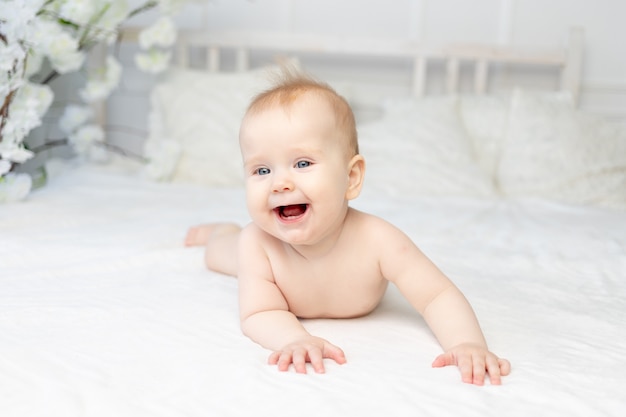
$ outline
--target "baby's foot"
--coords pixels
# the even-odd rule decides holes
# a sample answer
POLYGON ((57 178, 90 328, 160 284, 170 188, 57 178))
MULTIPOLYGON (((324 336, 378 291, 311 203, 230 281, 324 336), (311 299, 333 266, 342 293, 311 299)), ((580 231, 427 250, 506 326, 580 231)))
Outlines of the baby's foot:
POLYGON ((185 246, 204 246, 213 235, 217 236, 222 234, 238 232, 240 228, 238 225, 230 223, 211 223, 207 224, 203 224, 191 227, 188 231, 184 241, 185 246))
POLYGON ((217 224, 201 224, 203 225, 192 226, 187 232, 184 242, 185 246, 202 246, 206 244, 210 235, 211 235, 214 229, 220 225, 217 224))

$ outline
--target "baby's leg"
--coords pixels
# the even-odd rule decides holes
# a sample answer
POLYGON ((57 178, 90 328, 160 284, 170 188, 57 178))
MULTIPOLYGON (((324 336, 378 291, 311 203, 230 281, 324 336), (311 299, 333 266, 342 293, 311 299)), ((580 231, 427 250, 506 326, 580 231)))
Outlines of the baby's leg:
POLYGON ((192 227, 188 230, 185 240, 185 246, 205 246, 205 262, 207 267, 214 271, 232 276, 236 276, 237 270, 237 253, 238 239, 241 227, 232 223, 214 223, 212 224, 205 224, 192 227))

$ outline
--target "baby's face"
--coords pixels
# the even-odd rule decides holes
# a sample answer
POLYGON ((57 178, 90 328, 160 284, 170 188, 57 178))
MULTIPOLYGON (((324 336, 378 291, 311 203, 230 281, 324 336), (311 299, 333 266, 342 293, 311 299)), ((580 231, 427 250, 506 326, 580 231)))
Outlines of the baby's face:
POLYGON ((349 157, 346 152, 345 139, 337 129, 334 115, 329 105, 318 97, 310 95, 300 98, 287 110, 277 106, 245 117, 240 134, 240 141, 245 170, 247 206, 252 219, 260 228, 279 239, 293 245, 315 245, 339 232, 348 207, 346 196, 349 180, 349 157))

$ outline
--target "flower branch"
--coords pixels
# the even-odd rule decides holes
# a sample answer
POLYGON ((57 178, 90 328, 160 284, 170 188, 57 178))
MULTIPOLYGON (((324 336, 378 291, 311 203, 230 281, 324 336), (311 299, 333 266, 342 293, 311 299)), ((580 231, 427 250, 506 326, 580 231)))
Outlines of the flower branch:
POLYGON ((126 0, 3 0, 0 4, 0 201, 6 200, 6 185, 13 182, 15 168, 34 156, 34 152, 67 143, 79 154, 88 155, 92 146, 105 146, 117 152, 146 161, 146 157, 130 153, 117 146, 104 145, 104 133, 101 127, 94 124, 90 106, 107 98, 120 81, 122 68, 114 56, 108 55, 104 67, 94 71, 86 71, 87 77, 85 85, 77 91, 83 105, 72 104, 67 106, 60 121, 60 127, 68 139, 50 141, 38 148, 28 149, 24 143, 30 131, 40 125, 54 98, 54 93, 48 85, 57 78, 84 68, 87 54, 96 44, 110 45, 117 39, 120 25, 134 16, 156 8, 160 10, 161 17, 140 33, 140 46, 143 51, 135 57, 136 65, 143 71, 156 74, 167 68, 171 54, 167 51, 174 44, 176 32, 171 15, 179 10, 187 0, 148 0, 134 9, 129 8, 126 0), (51 69, 42 74, 44 61, 48 62, 51 69))

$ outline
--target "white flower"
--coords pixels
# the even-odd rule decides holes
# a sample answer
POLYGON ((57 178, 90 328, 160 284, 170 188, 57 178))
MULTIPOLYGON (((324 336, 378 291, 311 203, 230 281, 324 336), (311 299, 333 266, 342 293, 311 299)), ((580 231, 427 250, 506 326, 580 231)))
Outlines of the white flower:
POLYGON ((167 15, 171 15, 179 12, 183 5, 187 0, 159 0, 159 6, 162 13, 167 15))
POLYGON ((110 93, 112 89, 105 81, 95 79, 88 82, 84 89, 79 90, 79 95, 84 101, 88 103, 92 103, 103 99, 107 97, 110 93))
POLYGON ((121 78, 122 70, 122 66, 113 56, 109 55, 107 59, 105 78, 106 82, 110 85, 114 87, 118 85, 121 78))
POLYGON ((4 42, 0 42, 0 71, 5 72, 12 71, 17 68, 21 68, 20 67, 19 63, 23 61, 26 56, 26 52, 20 44, 16 42, 13 43, 9 42, 7 46, 4 42))
POLYGON ((104 147, 100 146, 91 146, 85 156, 86 156, 88 160, 93 162, 100 163, 105 163, 111 160, 111 156, 108 151, 104 147))
POLYGON ((95 5, 93 0, 65 0, 61 2, 58 12, 60 16, 67 20, 80 25, 87 25, 95 12, 95 5))
POLYGON ((72 52, 68 51, 65 53, 52 56, 49 56, 50 61, 54 69, 61 74, 72 72, 77 70, 82 67, 85 60, 85 54, 81 52, 77 51, 72 52))
MULTIPOLYGON (((17 123, 13 117, 6 119, 5 123, 0 133, 3 139, 0 143, 0 147, 5 148, 9 146, 14 146, 17 144, 22 142, 26 135, 31 129, 31 128, 22 127, 19 120, 17 123)), ((0 155, 2 154, 0 150, 0 155)))
POLYGON ((2 16, 2 32, 10 42, 14 42, 18 40, 28 38, 32 30, 30 22, 34 20, 38 11, 39 11, 45 0, 13 1, 5 1, 0 2, 0 16, 2 16))
MULTIPOLYGON (((17 42, 13 42, 9 39, 7 43, 0 41, 0 105, 4 102, 4 98, 12 91, 17 90, 23 83, 23 78, 21 75, 20 70, 24 64, 26 56, 26 52, 22 46, 17 42)), ((4 29, 1 25, 0 28, 4 29)))
POLYGON ((32 186, 32 178, 27 174, 18 174, 10 173, 0 178, 0 203, 5 202, 14 202, 22 200, 28 195, 32 186))
POLYGON ((25 78, 29 78, 33 75, 37 73, 41 70, 45 58, 44 54, 43 54, 38 51, 31 49, 28 53, 26 63, 25 74, 25 78))
POLYGON ((104 139, 104 133, 101 127, 94 124, 83 126, 67 137, 69 141, 73 146, 75 151, 81 155, 87 154, 94 142, 102 142, 104 139))
POLYGON ((19 146, 14 146, 8 145, 8 146, 0 148, 0 155, 3 160, 9 161, 17 163, 23 163, 34 155, 31 151, 19 146))
MULTIPOLYGON (((60 75, 76 71, 84 67, 87 52, 96 45, 114 40, 121 24, 132 15, 159 7, 162 14, 177 12, 186 0, 0 0, 0 120, 0 202, 24 198, 30 189, 31 177, 14 175, 11 170, 15 165, 23 163, 34 155, 25 147, 24 141, 30 131, 40 125, 53 100, 53 92, 46 84, 60 75), (30 79, 39 80, 39 84, 30 83, 30 79), (51 64, 47 67, 41 65, 46 60, 51 64), (40 73, 43 68, 48 73, 40 73)), ((78 105, 71 105, 66 108, 59 125, 76 151, 83 156, 96 156, 101 149, 92 145, 105 139, 102 128, 88 123, 93 117, 90 107, 78 105)), ((97 72, 87 71, 89 77, 84 87, 77 92, 83 101, 88 103, 105 99, 120 82, 122 66, 110 55, 105 67, 97 72)), ((168 17, 159 20, 145 30, 140 43, 150 49, 157 47, 169 49, 175 41, 176 33, 173 21, 168 17)), ((153 73, 160 72, 167 67, 172 54, 155 51, 150 51, 138 59, 140 66, 153 73)))
POLYGON ((128 18, 128 16, 131 10, 126 0, 91 0, 97 2, 96 10, 101 11, 106 5, 107 9, 102 18, 97 23, 98 27, 110 32, 114 32, 121 23, 128 18))
POLYGON ((173 45, 176 39, 176 29, 173 20, 169 17, 162 17, 150 26, 140 32, 138 38, 139 44, 142 49, 149 49, 155 46, 164 47, 169 47, 173 45))
POLYGON ((80 126, 84 124, 93 116, 93 112, 91 108, 87 106, 73 105, 68 105, 65 109, 63 114, 59 121, 59 127, 65 134, 69 134, 75 130, 80 126))
POLYGON ((161 139, 159 140, 152 140, 147 143, 144 150, 146 155, 149 159, 149 163, 143 167, 142 175, 147 178, 154 180, 164 181, 170 179, 177 165, 181 152, 181 147, 179 143, 173 140, 167 139, 161 139))
POLYGON ((29 43, 37 50, 49 58, 51 64, 55 70, 62 74, 77 70, 83 65, 85 58, 85 54, 79 50, 79 41, 75 38, 60 25, 55 21, 44 18, 40 18, 33 21, 33 31, 32 35, 29 39, 29 43))
POLYGON ((1 156, 0 159, 0 178, 7 173, 8 173, 12 166, 12 162, 8 160, 1 159, 1 156))
POLYGON ((79 42, 70 35, 64 32, 62 32, 49 41, 46 46, 46 52, 51 64, 55 70, 62 74, 75 71, 82 67, 85 60, 85 54, 78 50, 79 42))
MULTIPOLYGON (((23 106, 33 109, 39 117, 42 117, 48 110, 53 100, 54 94, 51 88, 47 85, 38 84, 29 82, 25 82, 18 92, 14 104, 16 107, 23 106)), ((13 109, 15 112, 15 107, 13 109)))
POLYGON ((17 77, 11 77, 8 73, 4 72, 0 72, 0 101, 4 103, 4 98, 12 91, 18 90, 25 82, 23 78, 17 77))
POLYGON ((135 54, 135 62, 138 68, 144 72, 153 73, 159 73, 165 70, 168 66, 171 59, 171 52, 163 52, 156 49, 152 49, 146 53, 135 54))
POLYGON ((1 146, 18 145, 30 131, 41 124, 41 118, 47 111, 53 99, 53 94, 51 89, 46 85, 42 85, 26 82, 18 91, 12 103, 10 117, 5 120, 5 124, 0 134, 2 138, 1 146))
POLYGON ((79 94, 85 102, 90 103, 106 98, 110 94, 112 90, 116 88, 121 78, 122 68, 118 61, 112 56, 108 56, 107 59, 106 67, 102 69, 91 77, 90 77, 84 89, 79 90, 79 94))

